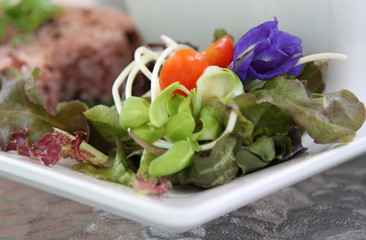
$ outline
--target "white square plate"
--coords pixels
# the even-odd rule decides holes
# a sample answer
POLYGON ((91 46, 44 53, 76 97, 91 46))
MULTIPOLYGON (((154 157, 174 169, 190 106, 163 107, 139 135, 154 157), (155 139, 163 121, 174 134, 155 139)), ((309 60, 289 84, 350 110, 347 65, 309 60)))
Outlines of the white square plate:
POLYGON ((151 197, 140 195, 125 186, 96 179, 70 169, 70 162, 66 161, 52 167, 48 167, 35 160, 8 153, 0 152, 0 175, 15 181, 98 208, 105 210, 118 215, 172 232, 183 232, 199 225, 207 222, 281 189, 307 178, 322 171, 347 161, 366 151, 366 135, 362 134, 353 142, 344 146, 336 145, 317 146, 311 143, 311 139, 304 139, 305 145, 311 150, 293 160, 246 175, 225 185, 208 190, 200 191, 188 188, 176 188, 163 197, 151 197))
MULTIPOLYGON (((335 166, 366 152, 366 128, 364 125, 352 143, 345 145, 317 145, 305 136, 303 144, 310 150, 297 158, 281 164, 252 173, 219 187, 210 190, 200 191, 188 188, 176 188, 163 197, 149 197, 136 194, 133 190, 125 186, 96 179, 69 169, 72 163, 65 161, 53 167, 47 167, 35 160, 4 152, 0 152, 0 176, 8 178, 31 186, 46 191, 134 220, 150 225, 156 226, 171 232, 183 232, 243 206, 258 199, 327 169, 335 166)), ((277 16, 285 31, 298 35, 303 38, 305 54, 334 51, 348 55, 349 60, 345 62, 331 62, 329 72, 327 76, 327 92, 337 91, 343 88, 353 91, 361 101, 366 102, 365 63, 364 57, 366 53, 365 17, 360 17, 363 12, 354 4, 348 4, 348 1, 325 1, 333 7, 327 13, 327 23, 329 34, 323 34, 318 39, 316 34, 311 37, 312 29, 317 21, 313 19, 308 19, 312 24, 307 25, 300 21, 296 22, 304 29, 295 33, 289 30, 294 20, 277 9, 267 12, 265 16, 267 20, 272 20, 273 16, 277 16)), ((300 12, 304 9, 296 9, 300 12)), ((358 3, 362 1, 353 1, 358 3)))

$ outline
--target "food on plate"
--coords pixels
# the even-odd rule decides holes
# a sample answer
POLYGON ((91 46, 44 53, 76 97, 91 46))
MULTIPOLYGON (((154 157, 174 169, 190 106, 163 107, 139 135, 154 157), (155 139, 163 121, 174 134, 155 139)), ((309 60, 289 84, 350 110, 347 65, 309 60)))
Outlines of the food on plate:
POLYGON ((163 34, 162 39, 166 46, 164 49, 152 49, 142 46, 136 49, 133 60, 119 75, 113 85, 112 93, 115 104, 112 108, 101 104, 90 108, 80 101, 73 101, 57 104, 57 115, 49 115, 35 85, 38 74, 37 69, 25 75, 14 69, 3 70, 0 76, 4 87, 0 93, 1 134, 0 145, 4 151, 16 151, 20 154, 40 159, 47 167, 56 164, 63 158, 73 158, 78 162, 72 168, 98 178, 131 186, 140 192, 148 194, 163 194, 174 185, 191 185, 203 188, 210 188, 218 186, 249 173, 286 161, 306 150, 300 139, 305 132, 319 144, 342 143, 351 142, 365 121, 365 106, 354 94, 347 90, 330 93, 322 93, 325 85, 322 74, 330 59, 347 60, 346 55, 335 53, 324 53, 307 56, 302 55, 301 39, 278 30, 278 22, 276 18, 251 29, 236 42, 224 33, 203 51, 194 50, 190 46, 178 43, 163 34), (151 90, 140 96, 133 96, 133 86, 140 72, 151 81, 151 90), (125 84, 122 98, 120 87, 125 84), (81 140, 85 134, 89 138, 81 140))
MULTIPOLYGON (((107 7, 83 7, 63 6, 59 8, 37 28, 26 34, 19 34, 19 30, 15 26, 20 20, 12 25, 4 21, 6 28, 0 48, 0 70, 10 67, 14 67, 26 73, 37 67, 40 71, 36 84, 49 110, 53 109, 59 101, 77 99, 87 102, 99 101, 104 102, 111 100, 110 89, 121 68, 127 65, 133 58, 134 51, 141 43, 130 16, 123 12, 107 7)), ((23 0, 18 4, 23 4, 24 8, 31 8, 33 14, 40 12, 41 3, 46 5, 43 10, 49 10, 48 1, 40 0, 23 0)), ((17 13, 18 19, 26 18, 26 13, 17 13)))

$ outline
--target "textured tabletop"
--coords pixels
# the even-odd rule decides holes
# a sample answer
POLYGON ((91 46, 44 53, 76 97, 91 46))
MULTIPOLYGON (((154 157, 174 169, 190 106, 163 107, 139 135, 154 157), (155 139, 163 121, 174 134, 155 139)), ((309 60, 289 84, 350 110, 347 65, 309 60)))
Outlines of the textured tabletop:
POLYGON ((83 239, 222 239, 366 239, 366 154, 338 167, 329 170, 264 198, 203 225, 184 233, 176 234, 168 233, 156 228, 145 225, 78 203, 1 178, 0 179, 0 240, 31 239, 37 240, 48 239, 68 239, 72 240, 83 239))

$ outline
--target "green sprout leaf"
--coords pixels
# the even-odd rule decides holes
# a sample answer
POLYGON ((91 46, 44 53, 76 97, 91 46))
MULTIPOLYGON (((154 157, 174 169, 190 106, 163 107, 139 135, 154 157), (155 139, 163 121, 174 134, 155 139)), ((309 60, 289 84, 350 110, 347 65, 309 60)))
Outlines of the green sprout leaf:
POLYGON ((169 113, 168 108, 167 106, 170 98, 174 91, 179 90, 177 89, 184 91, 189 95, 189 91, 183 86, 177 82, 174 83, 170 85, 161 92, 151 104, 150 108, 149 113, 151 124, 158 128, 162 127, 169 119, 169 113))
POLYGON ((202 129, 198 132, 194 134, 194 139, 201 140, 214 140, 218 138, 221 132, 221 126, 215 115, 215 114, 213 106, 210 105, 206 105, 201 108, 200 115, 200 120, 202 124, 202 129))
POLYGON ((181 112, 174 115, 174 116, 169 119, 165 125, 166 133, 166 137, 173 142, 175 142, 187 139, 192 133, 195 128, 195 122, 191 114, 186 112, 181 112))
POLYGON ((182 170, 192 164, 192 161, 194 156, 194 152, 189 141, 178 141, 165 153, 154 159, 149 166, 149 174, 153 176, 158 177, 167 176, 178 172, 182 170))
POLYGON ((140 125, 149 121, 149 111, 150 107, 149 103, 143 98, 133 96, 128 98, 123 102, 120 115, 120 120, 119 118, 120 125, 123 129, 127 130, 128 128, 140 126, 140 125))
POLYGON ((243 86, 239 78, 235 73, 228 69, 222 68, 215 66, 211 66, 206 69, 197 81, 197 93, 201 98, 202 104, 206 104, 213 100, 218 99, 224 103, 229 104, 234 97, 244 92, 243 86))

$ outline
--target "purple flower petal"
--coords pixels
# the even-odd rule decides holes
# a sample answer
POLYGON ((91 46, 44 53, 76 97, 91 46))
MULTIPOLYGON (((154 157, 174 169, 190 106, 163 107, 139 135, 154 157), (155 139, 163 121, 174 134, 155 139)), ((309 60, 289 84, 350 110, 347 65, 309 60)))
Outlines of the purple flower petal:
POLYGON ((256 78, 262 80, 269 80, 281 75, 288 73, 295 75, 299 75, 301 73, 302 67, 303 66, 294 67, 298 61, 302 56, 301 55, 287 61, 280 65, 266 72, 262 73, 258 72, 252 67, 249 68, 248 71, 247 75, 251 77, 252 78, 256 78))
POLYGON ((278 48, 283 50, 284 51, 290 56, 291 56, 297 53, 301 53, 302 52, 302 48, 301 43, 302 45, 302 40, 298 37, 291 35, 285 32, 279 32, 279 44, 278 48))
POLYGON ((248 50, 250 48, 255 46, 259 43, 264 42, 270 43, 270 39, 272 39, 274 35, 278 35, 277 23, 279 22, 275 21, 268 21, 256 27, 251 29, 244 35, 239 39, 235 46, 233 59, 234 59, 233 65, 233 69, 235 68, 236 62, 244 52, 248 50))
POLYGON ((256 78, 263 80, 268 80, 283 74, 288 73, 295 75, 299 75, 301 72, 302 66, 295 66, 301 56, 294 56, 294 55, 302 52, 301 42, 302 42, 300 38, 278 30, 278 22, 276 17, 274 21, 266 22, 250 30, 240 38, 235 47, 234 53, 232 70, 236 73, 243 82, 247 79, 256 78))

